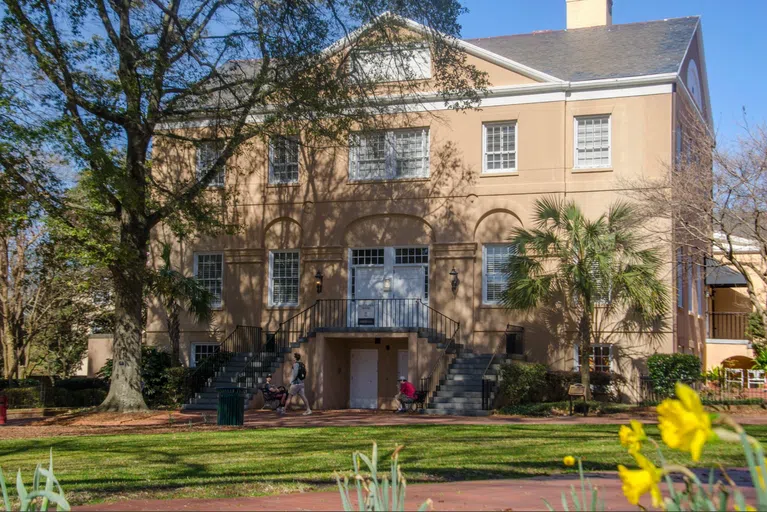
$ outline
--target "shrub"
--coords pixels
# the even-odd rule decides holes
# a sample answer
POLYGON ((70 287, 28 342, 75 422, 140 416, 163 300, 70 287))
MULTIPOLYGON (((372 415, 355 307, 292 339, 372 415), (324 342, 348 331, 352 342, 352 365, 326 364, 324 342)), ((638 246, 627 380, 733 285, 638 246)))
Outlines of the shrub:
POLYGON ((108 382, 100 378, 78 377, 70 377, 72 378, 57 380, 54 384, 55 388, 73 391, 100 389, 108 389, 108 382))
POLYGON ((655 354, 649 357, 647 361, 648 369, 654 391, 662 397, 672 396, 676 382, 691 383, 701 380, 701 361, 696 355, 675 353, 676 354, 655 354))
POLYGON ((501 368, 501 389, 508 403, 513 404, 517 404, 528 403, 542 400, 544 397, 546 386, 547 367, 543 364, 537 363, 521 363, 514 362, 505 364, 501 368))
MULTIPOLYGON (((581 382, 581 376, 579 372, 573 371, 550 371, 547 376, 547 390, 545 396, 546 401, 559 401, 568 400, 568 394, 569 386, 581 382)), ((619 401, 616 385, 625 384, 625 380, 621 375, 613 373, 597 372, 590 372, 590 380, 592 391, 592 396, 598 399, 606 401, 619 401)))
POLYGON ((764 329, 764 324, 761 315, 753 311, 748 318, 745 334, 758 346, 764 345, 767 341, 767 336, 764 329))
MULTIPOLYGON (((500 411, 503 414, 536 417, 545 417, 569 414, 569 408, 570 406, 569 401, 564 401, 511 405, 501 408, 500 411)), ((590 401, 586 403, 589 414, 594 415, 610 414, 626 412, 637 408, 637 405, 611 403, 607 402, 590 401)), ((584 402, 580 399, 573 401, 575 415, 583 412, 584 402)))
MULTIPOLYGON (((142 378, 142 391, 146 402, 149 407, 154 407, 178 403, 168 397, 168 384, 169 376, 168 372, 172 367, 172 359, 169 353, 153 347, 142 346, 140 374, 142 378)), ((113 359, 108 359, 97 375, 105 381, 110 381, 113 368, 113 359)), ((174 397, 178 392, 174 392, 174 397)))
POLYGON ((43 403, 39 386, 30 387, 7 388, 2 391, 2 394, 8 397, 9 405, 9 409, 32 408, 42 407, 43 403))
POLYGON ((171 367, 166 370, 166 380, 164 393, 166 401, 168 405, 180 405, 187 401, 191 396, 193 391, 190 387, 188 377, 193 370, 185 367, 171 367))

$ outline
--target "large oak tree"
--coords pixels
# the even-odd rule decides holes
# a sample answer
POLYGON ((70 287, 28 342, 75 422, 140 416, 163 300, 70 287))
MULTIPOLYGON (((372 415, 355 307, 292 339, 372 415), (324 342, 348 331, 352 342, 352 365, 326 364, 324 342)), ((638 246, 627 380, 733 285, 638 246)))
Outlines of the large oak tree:
POLYGON ((288 130, 320 143, 347 144, 349 131, 385 123, 391 113, 412 112, 419 101, 443 100, 455 109, 471 107, 487 85, 484 74, 469 65, 453 39, 460 34, 457 19, 463 8, 454 0, 4 0, 2 43, 10 54, 11 76, 28 86, 9 91, 9 114, 2 119, 13 126, 1 135, 17 132, 18 143, 8 144, 0 156, 1 169, 68 229, 70 235, 96 260, 109 269, 115 289, 114 371, 104 409, 126 411, 144 408, 139 375, 143 296, 148 278, 147 257, 151 233, 161 223, 185 230, 211 229, 222 223, 221 204, 206 191, 230 158, 249 140, 282 134, 288 130), (152 148, 171 145, 218 148, 202 169, 165 180, 152 158, 152 148), (355 65, 355 55, 393 49, 401 80, 383 86, 369 67, 355 65), (420 80, 407 54, 428 47, 434 75, 428 83, 420 80), (404 18, 418 21, 424 29, 411 26, 404 18))

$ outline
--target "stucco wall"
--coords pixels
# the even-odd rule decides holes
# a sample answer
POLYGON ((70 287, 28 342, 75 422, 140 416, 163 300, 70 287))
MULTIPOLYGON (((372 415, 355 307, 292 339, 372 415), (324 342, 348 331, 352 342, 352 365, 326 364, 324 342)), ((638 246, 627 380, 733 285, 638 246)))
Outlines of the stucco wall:
MULTIPOLYGON (((230 167, 240 169, 240 175, 229 178, 238 192, 238 204, 231 214, 243 227, 236 235, 179 243, 162 227, 155 231, 155 242, 162 240, 174 243, 173 263, 191 273, 195 251, 222 251, 225 259, 223 305, 212 321, 219 334, 230 332, 236 324, 259 325, 269 331, 319 298, 347 298, 349 247, 378 247, 388 245, 425 245, 430 247, 429 306, 461 323, 461 343, 482 352, 492 351, 502 340, 507 324, 524 325, 528 359, 546 362, 556 369, 571 369, 574 326, 552 312, 510 313, 499 307, 482 305, 482 245, 506 241, 513 226, 530 226, 533 201, 548 194, 575 200, 591 218, 602 214, 613 201, 627 198, 624 182, 636 176, 657 177, 667 174, 672 154, 673 94, 654 94, 641 96, 579 101, 554 101, 490 107, 466 112, 441 111, 437 116, 421 114, 406 120, 412 126, 430 127, 430 177, 426 179, 356 183, 348 179, 348 152, 340 148, 313 152, 303 147, 298 185, 270 186, 267 182, 266 148, 263 141, 254 141, 234 158, 230 167), (612 166, 608 169, 573 170, 573 116, 611 114, 612 166), (302 291, 298 308, 268 307, 268 258, 270 249, 300 249, 302 291), (518 132, 518 172, 494 175, 482 174, 482 123, 515 119, 518 132), (324 275, 323 294, 317 295, 312 278, 319 268, 324 275), (461 280, 456 295, 451 292, 449 272, 455 267, 461 280)), ((609 342, 621 344, 619 369, 633 375, 643 368, 646 355, 675 350, 674 322, 671 318, 654 338, 628 333, 612 336, 609 342)), ((147 337, 152 341, 164 338, 163 312, 154 304, 148 314, 147 337)), ((183 320, 183 344, 210 339, 209 327, 183 320)), ((175 160, 165 159, 169 172, 193 172, 193 151, 180 149, 175 160)), ((667 262, 661 275, 671 291, 673 284, 671 244, 662 247, 667 262)), ((704 332, 702 319, 695 319, 696 326, 683 336, 702 348, 704 332)), ((342 357, 319 342, 306 349, 311 360, 325 354, 342 357)), ((498 84, 529 80, 496 70, 498 84)), ((168 151, 158 142, 156 151, 168 151)), ((153 252, 159 254, 159 244, 153 244, 153 252)))

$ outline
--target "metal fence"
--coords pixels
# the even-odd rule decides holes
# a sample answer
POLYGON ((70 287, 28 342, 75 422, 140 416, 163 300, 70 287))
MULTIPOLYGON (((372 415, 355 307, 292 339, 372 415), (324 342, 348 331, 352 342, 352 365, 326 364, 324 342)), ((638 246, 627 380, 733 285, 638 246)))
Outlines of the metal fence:
MULTIPOLYGON (((751 387, 746 383, 732 382, 689 381, 685 383, 697 391, 704 402, 717 402, 726 403, 749 402, 758 403, 767 401, 767 389, 763 383, 759 386, 751 387)), ((646 404, 654 404, 668 397, 668 393, 658 388, 649 376, 641 376, 640 381, 640 402, 646 404)))

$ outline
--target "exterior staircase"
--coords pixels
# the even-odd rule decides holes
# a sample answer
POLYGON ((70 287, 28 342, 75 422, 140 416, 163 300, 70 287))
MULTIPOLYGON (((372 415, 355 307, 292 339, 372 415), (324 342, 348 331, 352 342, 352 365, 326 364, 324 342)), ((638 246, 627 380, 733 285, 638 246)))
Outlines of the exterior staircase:
POLYGON ((252 353, 236 353, 220 368, 216 372, 214 376, 207 381, 203 388, 196 392, 182 410, 216 410, 218 402, 218 387, 234 386, 244 389, 245 410, 249 408, 253 399, 259 392, 257 388, 265 382, 265 377, 272 374, 282 366, 285 355, 273 353, 262 354, 258 357, 252 353))
POLYGON ((483 409, 483 388, 482 383, 483 377, 489 381, 490 389, 489 404, 493 403, 498 387, 497 383, 500 366, 505 362, 506 356, 502 355, 478 354, 471 351, 463 350, 451 363, 445 376, 440 382, 429 401, 425 413, 436 415, 487 416, 492 411, 483 409), (488 367, 492 359, 492 365, 488 367))

